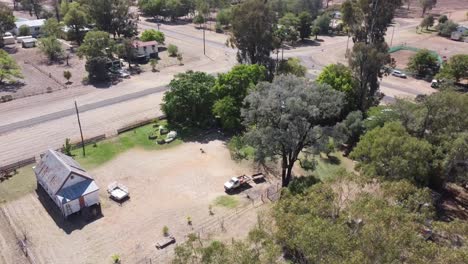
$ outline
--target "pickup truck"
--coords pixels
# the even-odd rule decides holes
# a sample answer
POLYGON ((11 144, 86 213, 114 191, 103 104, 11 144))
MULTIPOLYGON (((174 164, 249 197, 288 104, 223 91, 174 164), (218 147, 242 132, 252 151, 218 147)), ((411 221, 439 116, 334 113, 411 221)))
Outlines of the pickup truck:
POLYGON ((243 185, 251 180, 251 178, 245 175, 241 175, 243 176, 234 177, 232 178, 224 184, 225 191, 227 191, 227 192, 235 189, 243 185))

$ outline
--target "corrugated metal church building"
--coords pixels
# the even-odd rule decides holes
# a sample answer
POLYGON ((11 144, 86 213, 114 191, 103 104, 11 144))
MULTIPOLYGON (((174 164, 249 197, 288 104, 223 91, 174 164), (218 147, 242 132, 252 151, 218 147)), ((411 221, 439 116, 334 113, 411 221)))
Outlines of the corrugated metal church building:
POLYGON ((99 188, 91 176, 72 158, 59 152, 52 150, 48 150, 43 156, 37 166, 33 168, 36 175, 37 181, 49 195, 61 211, 63 216, 66 217, 83 209, 95 205, 99 205, 99 188))

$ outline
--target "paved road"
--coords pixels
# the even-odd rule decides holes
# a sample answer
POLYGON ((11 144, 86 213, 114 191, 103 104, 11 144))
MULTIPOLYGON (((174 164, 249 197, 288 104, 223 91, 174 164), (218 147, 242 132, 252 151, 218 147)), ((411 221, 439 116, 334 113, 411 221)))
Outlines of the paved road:
MULTIPOLYGON (((140 91, 104 100, 97 102, 84 105, 78 107, 80 112, 81 113, 92 110, 116 104, 135 99, 152 94, 166 91, 169 88, 166 86, 161 86, 140 91)), ((76 114, 74 108, 64 110, 21 121, 12 123, 6 125, 0 126, 0 135, 4 133, 27 127, 58 119, 76 114)))

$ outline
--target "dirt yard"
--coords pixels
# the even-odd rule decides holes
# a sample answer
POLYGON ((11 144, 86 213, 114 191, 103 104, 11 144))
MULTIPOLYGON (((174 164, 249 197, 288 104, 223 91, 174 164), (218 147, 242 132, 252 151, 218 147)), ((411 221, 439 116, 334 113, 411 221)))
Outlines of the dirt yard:
POLYGON ((252 184, 251 188, 233 196, 240 204, 235 210, 214 205, 214 199, 225 194, 222 184, 231 177, 243 174, 251 174, 255 171, 251 163, 237 163, 232 160, 224 142, 216 139, 207 143, 187 143, 170 149, 150 152, 138 149, 130 150, 91 172, 100 187, 103 217, 88 223, 79 216, 72 217, 71 221, 65 221, 58 215, 58 211, 47 196, 38 191, 4 205, 0 209, 0 223, 10 223, 0 225, 0 244, 2 248, 0 263, 24 263, 18 260, 24 258, 14 239, 23 238, 26 234, 29 256, 37 263, 109 263, 113 254, 119 254, 125 263, 149 263, 149 258, 154 263, 166 263, 171 256, 174 246, 161 250, 155 250, 154 243, 162 237, 162 228, 166 225, 179 243, 183 242, 186 235, 192 232, 198 233, 203 237, 245 236, 256 222, 256 211, 266 207, 258 200, 253 202, 247 198, 247 193, 254 198, 277 183, 266 183, 252 184), (117 181, 129 187, 131 198, 120 206, 108 198, 105 189, 111 181, 117 181), (209 215, 209 204, 213 205, 214 216, 209 215), (190 227, 187 222, 189 215, 194 224, 190 227), (206 153, 202 155, 200 148, 204 149, 206 153), (230 224, 240 222, 244 224, 230 224))
POLYGON ((398 69, 402 69, 402 70, 406 69, 410 58, 416 54, 416 52, 408 50, 399 50, 399 51, 392 53, 391 52, 391 56, 396 62, 396 68, 398 69))

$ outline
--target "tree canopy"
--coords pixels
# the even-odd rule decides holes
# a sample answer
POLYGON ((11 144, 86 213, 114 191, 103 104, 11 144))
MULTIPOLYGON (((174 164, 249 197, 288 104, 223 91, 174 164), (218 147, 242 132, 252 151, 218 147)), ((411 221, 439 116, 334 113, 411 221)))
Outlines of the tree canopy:
POLYGON ((2 84, 6 81, 14 81, 19 78, 22 78, 21 70, 14 59, 5 51, 1 49, 0 50, 0 84, 2 84))
POLYGON ((387 179, 406 179, 425 186, 429 180, 429 174, 431 167, 431 158, 432 154, 431 145, 427 142, 411 136, 400 123, 391 123, 386 124, 382 127, 376 128, 366 133, 361 139, 352 153, 351 151, 350 157, 360 162, 359 165, 365 174, 385 177, 387 179))
POLYGON ((256 159, 261 161, 267 158, 279 158, 282 166, 282 186, 287 186, 291 180, 293 167, 303 149, 313 144, 322 136, 321 127, 334 125, 340 115, 343 104, 343 94, 332 89, 327 85, 320 85, 292 75, 276 77, 272 83, 259 83, 256 89, 251 91, 245 100, 246 106, 241 113, 244 119, 245 126, 251 129, 245 134, 250 143, 256 150, 256 159))
POLYGON ((213 113, 216 118, 220 120, 221 124, 224 129, 232 131, 239 130, 242 128, 241 121, 241 109, 243 106, 243 102, 249 91, 253 90, 258 83, 266 79, 266 68, 255 64, 251 65, 238 65, 232 68, 232 70, 227 73, 219 74, 213 87, 212 92, 216 100, 213 107, 213 113))
POLYGON ((162 110, 170 121, 176 124, 186 126, 203 127, 208 125, 212 120, 212 108, 214 99, 210 91, 215 82, 215 77, 201 72, 188 71, 188 72, 179 74, 169 83, 170 90, 165 93, 161 107, 162 110))
POLYGON ((317 78, 317 82, 330 85, 334 89, 341 92, 345 93, 346 97, 346 105, 345 110, 350 111, 359 109, 356 98, 355 99, 356 91, 356 82, 354 79, 351 69, 346 66, 342 64, 338 63, 339 64, 331 64, 325 67, 317 78))
POLYGON ((267 3, 263 0, 248 0, 232 8, 232 34, 230 40, 230 44, 238 48, 238 61, 254 64, 258 63, 267 66, 271 63, 270 54, 273 49, 273 29, 275 26, 275 22, 273 14, 267 3))
POLYGON ((439 66, 438 62, 437 57, 434 53, 426 49, 421 49, 416 54, 411 57, 408 63, 407 68, 409 71, 419 76, 425 77, 426 76, 434 76, 438 72, 439 66))
POLYGON ((79 45, 80 45, 83 37, 83 30, 87 25, 88 22, 87 15, 84 10, 82 6, 78 3, 74 2, 70 4, 69 3, 67 12, 64 18, 64 21, 67 26, 71 28, 71 34, 74 40, 76 40, 79 45))
POLYGON ((156 41, 161 44, 164 44, 165 38, 165 36, 163 32, 152 29, 144 30, 140 38, 143 41, 156 41))
POLYGON ((439 73, 437 76, 438 79, 452 79, 456 82, 460 81, 462 79, 468 79, 468 55, 466 54, 459 54, 451 57, 448 61, 448 62, 444 64, 439 73))
POLYGON ((0 3, 0 48, 3 44, 3 34, 9 30, 13 29, 15 26, 15 18, 13 14, 13 12, 4 2, 0 3))
POLYGON ((109 37, 109 33, 102 31, 91 31, 86 34, 82 44, 78 50, 78 56, 83 57, 89 58, 98 57, 108 57, 113 48, 114 44, 113 40, 109 37))

